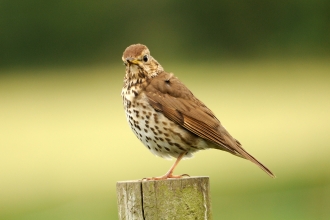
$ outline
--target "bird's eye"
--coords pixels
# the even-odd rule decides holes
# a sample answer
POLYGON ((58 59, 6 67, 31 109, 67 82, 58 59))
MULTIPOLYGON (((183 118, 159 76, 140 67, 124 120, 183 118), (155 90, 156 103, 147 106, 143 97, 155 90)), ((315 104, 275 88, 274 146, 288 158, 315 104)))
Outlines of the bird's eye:
POLYGON ((149 61, 148 60, 148 55, 144 55, 143 60, 145 62, 149 61))

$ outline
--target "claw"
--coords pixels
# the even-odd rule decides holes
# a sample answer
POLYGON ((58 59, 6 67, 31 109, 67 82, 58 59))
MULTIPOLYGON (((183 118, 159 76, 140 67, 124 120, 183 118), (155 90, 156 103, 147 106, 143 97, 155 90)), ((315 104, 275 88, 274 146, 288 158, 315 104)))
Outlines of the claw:
POLYGON ((172 174, 174 169, 186 153, 181 153, 183 154, 180 154, 176 161, 170 169, 165 175, 158 177, 143 178, 141 181, 148 180, 163 180, 171 178, 183 178, 181 177, 186 176, 191 177, 187 174, 178 175, 174 175, 172 174))
POLYGON ((165 174, 165 175, 157 177, 154 177, 144 178, 140 181, 156 180, 174 179, 178 179, 186 176, 189 177, 191 176, 187 174, 177 175, 169 174, 165 174))

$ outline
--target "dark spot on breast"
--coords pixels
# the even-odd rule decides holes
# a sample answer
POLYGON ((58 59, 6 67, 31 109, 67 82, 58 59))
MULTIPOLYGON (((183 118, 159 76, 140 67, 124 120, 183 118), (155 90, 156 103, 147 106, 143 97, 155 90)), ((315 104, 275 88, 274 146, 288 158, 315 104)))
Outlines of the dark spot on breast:
POLYGON ((127 99, 125 99, 127 107, 128 108, 132 107, 131 106, 131 101, 130 101, 127 99))
POLYGON ((147 133, 148 133, 148 131, 145 127, 144 131, 147 133))
POLYGON ((134 124, 134 125, 137 129, 141 131, 142 130, 138 124, 134 124))
POLYGON ((181 147, 181 145, 177 143, 174 143, 175 146, 179 148, 179 149, 184 151, 185 149, 181 147))
POLYGON ((160 150, 162 147, 158 144, 157 145, 157 146, 160 150))
POLYGON ((158 116, 156 115, 154 115, 154 121, 157 125, 159 123, 158 118, 158 116))
POLYGON ((167 125, 167 123, 163 121, 162 122, 163 125, 167 125))
POLYGON ((168 137, 169 137, 169 134, 168 133, 164 133, 165 136, 168 137))
POLYGON ((146 111, 143 110, 142 113, 145 114, 146 114, 146 111))
POLYGON ((158 140, 159 140, 159 138, 155 136, 155 139, 158 140))
POLYGON ((149 145, 146 146, 150 149, 149 150, 151 149, 149 145))
POLYGON ((166 147, 164 147, 169 153, 170 151, 170 149, 166 147))
POLYGON ((159 138, 160 141, 164 141, 164 139, 163 138, 159 138))

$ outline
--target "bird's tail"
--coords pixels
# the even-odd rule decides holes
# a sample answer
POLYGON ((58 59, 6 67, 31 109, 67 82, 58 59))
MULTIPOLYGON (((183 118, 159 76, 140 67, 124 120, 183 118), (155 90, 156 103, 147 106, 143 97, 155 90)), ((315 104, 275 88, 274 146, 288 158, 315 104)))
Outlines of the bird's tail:
POLYGON ((240 155, 237 155, 250 161, 257 165, 260 168, 267 173, 270 177, 274 178, 276 177, 272 171, 271 171, 264 165, 255 158, 242 148, 241 144, 236 140, 236 146, 235 151, 240 155))

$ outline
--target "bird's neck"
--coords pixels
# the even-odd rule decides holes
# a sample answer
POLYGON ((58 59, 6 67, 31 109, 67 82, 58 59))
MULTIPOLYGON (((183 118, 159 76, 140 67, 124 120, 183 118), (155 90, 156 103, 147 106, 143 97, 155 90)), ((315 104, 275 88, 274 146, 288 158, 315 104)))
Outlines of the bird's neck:
POLYGON ((136 86, 144 84, 150 79, 155 77, 165 70, 163 68, 160 64, 156 62, 151 65, 147 67, 143 68, 141 68, 137 65, 129 66, 126 68, 126 73, 124 79, 124 88, 129 89, 133 86, 136 86))

